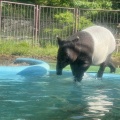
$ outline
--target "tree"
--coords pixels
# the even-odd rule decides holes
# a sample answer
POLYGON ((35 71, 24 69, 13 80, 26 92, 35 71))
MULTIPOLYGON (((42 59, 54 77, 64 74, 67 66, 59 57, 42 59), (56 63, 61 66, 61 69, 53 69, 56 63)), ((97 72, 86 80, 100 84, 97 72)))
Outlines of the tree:
POLYGON ((120 1, 118 0, 11 0, 9 1, 20 2, 29 3, 41 5, 49 6, 53 6, 68 7, 76 7, 88 9, 120 9, 120 1))
POLYGON ((89 0, 85 1, 87 0, 74 0, 74 6, 77 7, 85 9, 111 9, 112 7, 112 3, 110 0, 106 0, 100 1, 102 0, 95 0, 97 1, 93 0, 94 1, 89 0))

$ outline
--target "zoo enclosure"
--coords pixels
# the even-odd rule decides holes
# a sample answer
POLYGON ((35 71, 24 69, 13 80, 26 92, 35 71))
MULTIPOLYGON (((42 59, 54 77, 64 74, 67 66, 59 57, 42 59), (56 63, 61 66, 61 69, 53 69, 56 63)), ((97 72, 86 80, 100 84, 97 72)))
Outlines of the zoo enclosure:
POLYGON ((45 46, 46 44, 50 44, 52 45, 56 44, 56 34, 64 39, 74 33, 82 29, 95 24, 104 26, 111 30, 116 38, 116 39, 119 44, 120 34, 120 10, 101 10, 87 9, 73 8, 59 7, 43 6, 31 4, 27 4, 12 2, 4 1, 0 1, 0 39, 3 40, 12 40, 17 41, 26 40, 30 42, 34 45, 38 45, 45 46))

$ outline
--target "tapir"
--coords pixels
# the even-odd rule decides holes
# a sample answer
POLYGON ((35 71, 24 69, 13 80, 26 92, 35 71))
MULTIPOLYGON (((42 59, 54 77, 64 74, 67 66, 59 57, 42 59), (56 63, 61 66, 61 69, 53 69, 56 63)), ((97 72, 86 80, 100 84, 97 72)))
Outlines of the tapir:
POLYGON ((98 71, 97 74, 97 78, 102 78, 105 68, 107 65, 110 69, 110 73, 115 72, 116 69, 113 63, 112 64, 111 56, 114 51, 116 47, 116 42, 114 37, 112 33, 107 28, 100 26, 92 26, 76 33, 67 38, 67 40, 63 40, 59 37, 57 35, 58 44, 59 48, 58 49, 57 57, 56 72, 57 75, 62 75, 62 71, 65 66, 70 65, 73 76, 75 81, 81 81, 84 75, 84 74, 91 65, 98 65, 100 66, 98 71))

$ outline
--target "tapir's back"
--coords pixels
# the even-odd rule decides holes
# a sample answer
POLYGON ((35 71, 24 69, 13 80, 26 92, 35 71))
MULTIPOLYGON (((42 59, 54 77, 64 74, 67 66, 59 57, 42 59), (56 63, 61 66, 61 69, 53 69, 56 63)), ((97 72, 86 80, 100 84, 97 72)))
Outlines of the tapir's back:
POLYGON ((93 27, 89 27, 83 30, 78 32, 67 38, 67 40, 72 40, 76 38, 78 36, 80 38, 80 42, 82 42, 82 45, 91 47, 92 50, 93 48, 92 59, 92 64, 96 65, 100 64, 105 61, 108 55, 112 53, 115 49, 116 45, 115 39, 111 32, 107 29, 103 27, 99 26, 91 26, 93 27), (89 44, 92 43, 94 44, 89 44))
POLYGON ((94 26, 90 27, 86 29, 82 30, 86 32, 92 37, 94 45, 93 47, 94 47, 92 58, 92 63, 96 65, 101 63, 105 61, 108 55, 112 53, 115 49, 116 46, 115 39, 111 32, 107 29, 103 27, 97 26, 94 26))

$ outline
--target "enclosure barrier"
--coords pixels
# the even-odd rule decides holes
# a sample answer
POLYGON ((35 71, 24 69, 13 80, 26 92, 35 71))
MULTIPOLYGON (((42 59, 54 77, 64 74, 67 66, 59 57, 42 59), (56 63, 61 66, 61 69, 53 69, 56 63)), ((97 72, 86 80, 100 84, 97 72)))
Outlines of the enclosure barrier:
MULTIPOLYGON (((59 7, 43 6, 31 4, 25 4, 21 3, 4 1, 0 1, 0 39, 3 40, 13 40, 18 42, 24 40, 28 41, 34 45, 39 45, 44 46, 48 44, 51 45, 55 45, 56 43, 56 35, 57 35, 64 39, 74 33, 89 26, 94 25, 101 25, 106 27, 111 30, 115 37, 116 37, 117 43, 119 43, 120 39, 120 26, 119 28, 120 20, 120 10, 101 10, 73 8, 61 7, 59 7)), ((117 50, 118 51, 119 51, 118 47, 120 46, 118 44, 117 50)))

